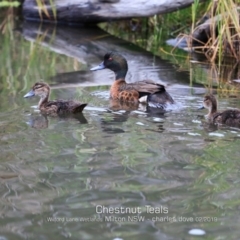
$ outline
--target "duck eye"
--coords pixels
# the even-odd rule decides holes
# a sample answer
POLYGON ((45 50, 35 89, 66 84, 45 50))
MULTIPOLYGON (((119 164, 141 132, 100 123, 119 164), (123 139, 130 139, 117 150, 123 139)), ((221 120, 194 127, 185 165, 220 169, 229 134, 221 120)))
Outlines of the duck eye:
POLYGON ((35 89, 38 89, 42 87, 41 85, 37 85, 36 87, 35 85, 35 89))

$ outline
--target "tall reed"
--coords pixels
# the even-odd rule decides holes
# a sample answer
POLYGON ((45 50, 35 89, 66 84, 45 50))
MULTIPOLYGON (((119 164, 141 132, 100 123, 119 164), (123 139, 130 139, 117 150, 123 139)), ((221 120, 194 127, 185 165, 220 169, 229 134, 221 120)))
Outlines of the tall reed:
MULTIPOLYGON (((234 0, 222 0, 220 1, 211 1, 208 7, 209 11, 208 17, 209 16, 208 22, 210 31, 209 38, 202 48, 207 56, 211 62, 215 62, 217 60, 220 64, 225 56, 231 56, 238 60, 239 62, 240 58, 240 30, 239 17, 240 7, 236 4, 234 0)), ((196 28, 193 28, 192 32, 194 32, 196 28)))

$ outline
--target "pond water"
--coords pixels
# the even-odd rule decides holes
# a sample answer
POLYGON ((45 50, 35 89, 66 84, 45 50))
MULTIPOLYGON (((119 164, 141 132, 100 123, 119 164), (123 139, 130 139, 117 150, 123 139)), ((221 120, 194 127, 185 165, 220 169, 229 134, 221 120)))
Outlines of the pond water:
MULTIPOLYGON (((240 143, 240 129, 223 127, 217 128, 204 123, 203 116, 207 112, 197 110, 207 89, 199 83, 203 80, 212 78, 206 69, 206 65, 195 64, 188 68, 181 70, 176 62, 155 57, 132 44, 116 38, 97 28, 76 28, 45 26, 29 23, 15 24, 10 18, 1 29, 0 80, 1 87, 0 104, 0 179, 1 183, 0 192, 0 240, 25 239, 96 239, 100 240, 191 239, 239 239, 240 175, 239 147, 240 143), (169 92, 178 103, 177 108, 163 115, 157 112, 146 112, 144 108, 128 111, 110 108, 109 87, 114 77, 110 71, 105 70, 92 73, 89 69, 102 61, 103 54, 109 50, 118 50, 129 59, 129 72, 126 78, 129 82, 147 78, 166 84, 169 92), (52 90, 51 98, 78 99, 89 104, 79 118, 54 118, 42 116, 36 109, 38 99, 24 99, 23 96, 35 82, 43 79, 51 84, 52 90), (199 79, 197 83, 191 79, 199 79)), ((229 94, 219 95, 220 108, 240 107, 237 92, 229 94)))

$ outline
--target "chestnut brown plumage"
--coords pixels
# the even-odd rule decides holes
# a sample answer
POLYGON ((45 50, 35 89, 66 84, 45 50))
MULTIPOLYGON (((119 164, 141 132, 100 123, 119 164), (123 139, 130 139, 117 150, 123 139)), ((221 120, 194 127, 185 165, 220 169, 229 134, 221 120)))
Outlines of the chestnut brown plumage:
POLYGON ((110 97, 115 100, 118 100, 122 102, 132 102, 138 104, 139 102, 143 102, 152 103, 153 106, 161 108, 165 108, 166 104, 172 104, 175 102, 167 91, 166 92, 165 86, 155 82, 151 80, 145 80, 132 83, 126 83, 125 79, 128 69, 128 65, 126 59, 120 54, 115 52, 111 52, 104 55, 104 61, 98 66, 91 69, 92 71, 104 69, 106 68, 112 70, 115 74, 115 80, 110 89, 110 97))

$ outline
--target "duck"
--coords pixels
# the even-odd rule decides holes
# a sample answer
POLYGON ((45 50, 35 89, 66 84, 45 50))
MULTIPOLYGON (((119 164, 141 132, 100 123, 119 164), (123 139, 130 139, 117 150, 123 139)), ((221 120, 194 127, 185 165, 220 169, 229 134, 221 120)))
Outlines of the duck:
POLYGON ((56 116, 70 114, 75 114, 82 113, 83 109, 87 106, 87 103, 80 103, 79 101, 65 100, 57 100, 49 101, 50 92, 51 90, 49 85, 45 82, 36 82, 28 93, 24 95, 24 98, 29 98, 35 96, 39 96, 40 100, 38 104, 38 109, 39 109, 41 113, 48 115, 52 115, 56 116))
POLYGON ((204 96, 203 103, 203 108, 209 109, 208 110, 208 115, 207 113, 206 118, 209 122, 219 124, 224 124, 230 126, 236 127, 240 127, 240 109, 230 109, 220 112, 218 112, 218 106, 217 101, 214 95, 212 94, 208 94, 204 96))
POLYGON ((126 83, 125 79, 128 69, 128 65, 127 61, 120 53, 116 52, 109 52, 104 55, 103 62, 97 66, 90 69, 92 71, 100 70, 105 69, 109 69, 115 73, 115 80, 110 89, 110 98, 122 102, 131 102, 135 104, 141 103, 145 103, 149 104, 153 107, 161 108, 165 108, 169 104, 174 104, 174 100, 166 90, 164 85, 155 82, 151 80, 145 80, 139 81, 132 83, 126 83))

